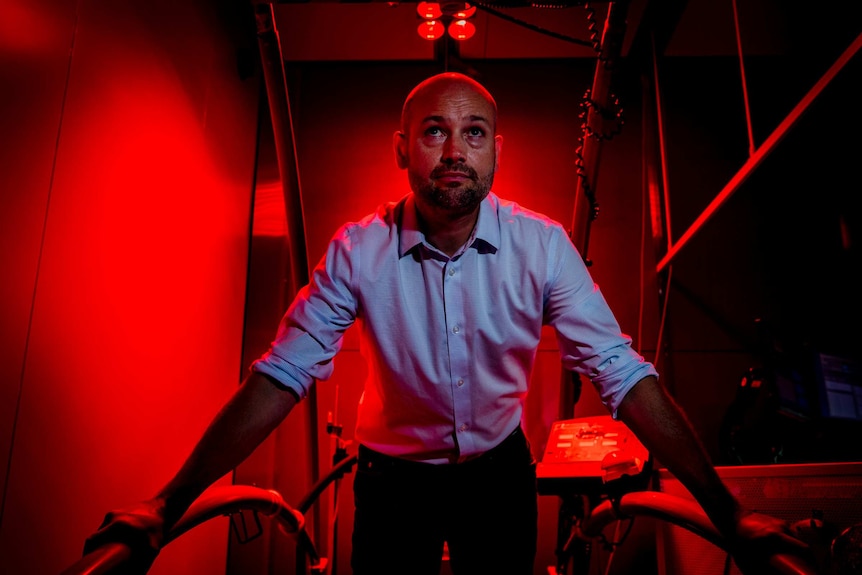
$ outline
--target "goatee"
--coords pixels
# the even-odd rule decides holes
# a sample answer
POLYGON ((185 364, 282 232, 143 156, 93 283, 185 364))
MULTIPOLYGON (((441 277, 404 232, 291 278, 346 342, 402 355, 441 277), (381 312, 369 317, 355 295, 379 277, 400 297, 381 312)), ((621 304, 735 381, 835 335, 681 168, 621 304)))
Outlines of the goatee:
POLYGON ((415 182, 414 190, 430 204, 439 208, 458 213, 467 213, 475 209, 488 194, 493 183, 494 176, 493 172, 484 177, 480 178, 472 168, 466 166, 456 169, 450 167, 434 169, 430 179, 415 182), (471 181, 452 186, 442 186, 434 184, 434 178, 441 173, 455 171, 462 173, 469 177, 471 181))

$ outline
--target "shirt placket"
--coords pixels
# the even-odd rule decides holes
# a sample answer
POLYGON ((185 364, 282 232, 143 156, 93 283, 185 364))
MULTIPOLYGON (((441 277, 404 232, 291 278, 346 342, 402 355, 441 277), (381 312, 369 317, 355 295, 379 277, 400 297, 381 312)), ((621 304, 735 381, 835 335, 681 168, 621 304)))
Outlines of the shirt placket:
POLYGON ((473 425, 469 375, 468 336, 469 326, 466 322, 464 295, 465 295, 462 258, 447 261, 443 271, 444 314, 445 314, 450 368, 449 372, 453 401, 453 422, 460 455, 470 454, 475 452, 472 430, 473 425))

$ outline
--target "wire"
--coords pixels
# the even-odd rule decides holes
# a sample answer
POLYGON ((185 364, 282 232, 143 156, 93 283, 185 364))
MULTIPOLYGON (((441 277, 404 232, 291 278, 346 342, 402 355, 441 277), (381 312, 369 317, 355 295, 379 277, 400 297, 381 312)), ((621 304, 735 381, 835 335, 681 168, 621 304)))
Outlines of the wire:
MULTIPOLYGON (((612 94, 610 95, 611 103, 614 109, 606 108, 591 98, 591 90, 587 89, 582 98, 580 105, 582 111, 579 116, 583 121, 581 126, 582 133, 578 140, 578 146, 575 151, 575 157, 576 175, 580 178, 584 192, 589 202, 590 208, 590 215, 587 221, 588 225, 598 217, 600 207, 596 199, 596 195, 589 182, 586 164, 583 154, 584 145, 587 138, 592 138, 600 142, 609 140, 621 133, 624 122, 624 114, 618 98, 612 94), (614 121, 613 126, 608 130, 600 132, 592 128, 589 124, 589 114, 591 110, 601 117, 603 121, 614 121)), ((586 245, 583 251, 586 252, 586 245)))
MULTIPOLYGON (((545 35, 564 41, 580 45, 595 48, 595 43, 591 40, 585 40, 573 37, 546 29, 499 11, 486 4, 477 3, 474 4, 477 8, 497 17, 536 32, 545 35)), ((549 6, 540 6, 543 7, 551 7, 549 6)))

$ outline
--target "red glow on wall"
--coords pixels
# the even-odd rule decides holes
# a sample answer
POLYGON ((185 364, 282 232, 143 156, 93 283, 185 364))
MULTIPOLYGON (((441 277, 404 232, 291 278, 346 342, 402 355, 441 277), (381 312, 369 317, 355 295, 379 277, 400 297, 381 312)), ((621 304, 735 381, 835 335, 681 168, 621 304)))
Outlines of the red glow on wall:
POLYGON ((44 422, 46 428, 72 430, 79 443, 99 445, 87 462, 92 470, 114 469, 130 474, 145 460, 159 461, 150 471, 161 480, 173 469, 157 447, 192 430, 201 428, 212 413, 212 406, 189 416, 184 422, 153 422, 148 414, 164 412, 166 397, 186 403, 198 396, 195 385, 175 385, 198 374, 221 379, 223 369, 236 373, 241 327, 243 278, 229 262, 243 264, 247 250, 248 194, 236 194, 237 181, 222 158, 221 145, 210 140, 201 109, 170 68, 139 62, 136 68, 125 65, 121 53, 114 59, 104 57, 94 69, 81 69, 71 82, 54 182, 40 275, 40 292, 30 344, 32 357, 48 354, 52 361, 32 366, 27 375, 37 380, 75 382, 77 375, 97 371, 121 376, 121 384, 104 386, 95 394, 82 393, 82 380, 57 390, 56 412, 44 422), (197 346, 205 341, 225 359, 189 362, 197 346), (74 328, 76 337, 57 346, 56 321, 74 328), (123 453, 137 454, 125 461, 123 453))
POLYGON ((64 43, 68 46, 70 39, 70 35, 63 27, 62 22, 63 14, 61 10, 53 10, 49 12, 22 0, 4 0, 0 20, 0 52, 7 54, 26 54, 45 53, 58 44, 64 43))
MULTIPOLYGON (((6 1, 0 27, 5 88, 11 96, 0 123, 11 128, 3 143, 4 171, 15 184, 3 190, 2 240, 20 264, 3 279, 16 287, 2 306, 27 310, 23 320, 3 332, 5 348, 20 349, 3 380, 3 399, 12 398, 16 412, 2 411, 0 434, 6 460, 3 521, 0 555, 13 572, 57 572, 80 556, 83 542, 110 508, 150 496, 173 474, 205 426, 239 381, 259 84, 237 78, 234 50, 217 29, 209 30, 209 11, 184 3, 150 3, 146 12, 124 2, 105 10, 92 3, 47 3, 36 8, 6 1), (50 515, 62 521, 32 521, 50 515)), ((170 555, 189 558, 203 573, 223 569, 226 542, 217 525, 171 550, 170 555)))
POLYGON ((253 222, 253 232, 254 236, 284 237, 288 234, 284 194, 283 188, 280 182, 258 182, 255 191, 253 222))

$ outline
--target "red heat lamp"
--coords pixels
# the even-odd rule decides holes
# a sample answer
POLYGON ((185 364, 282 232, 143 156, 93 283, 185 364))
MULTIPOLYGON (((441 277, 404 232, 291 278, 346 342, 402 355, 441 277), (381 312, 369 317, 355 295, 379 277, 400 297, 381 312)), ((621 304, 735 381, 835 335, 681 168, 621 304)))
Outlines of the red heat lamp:
POLYGON ((442 37, 446 30, 445 25, 439 20, 427 20, 418 26, 418 32, 421 37, 427 40, 436 40, 442 37))
POLYGON ((455 20, 449 25, 448 30, 449 35, 455 39, 461 41, 469 39, 474 35, 476 30, 475 25, 467 20, 463 19, 461 20, 455 20))
POLYGON ((468 20, 476 13, 477 8, 467 3, 459 2, 448 2, 444 3, 430 2, 420 2, 417 6, 417 12, 424 21, 418 26, 417 31, 420 37, 427 40, 436 40, 442 37, 447 32, 454 39, 460 41, 467 40, 475 34, 476 26, 468 20))

